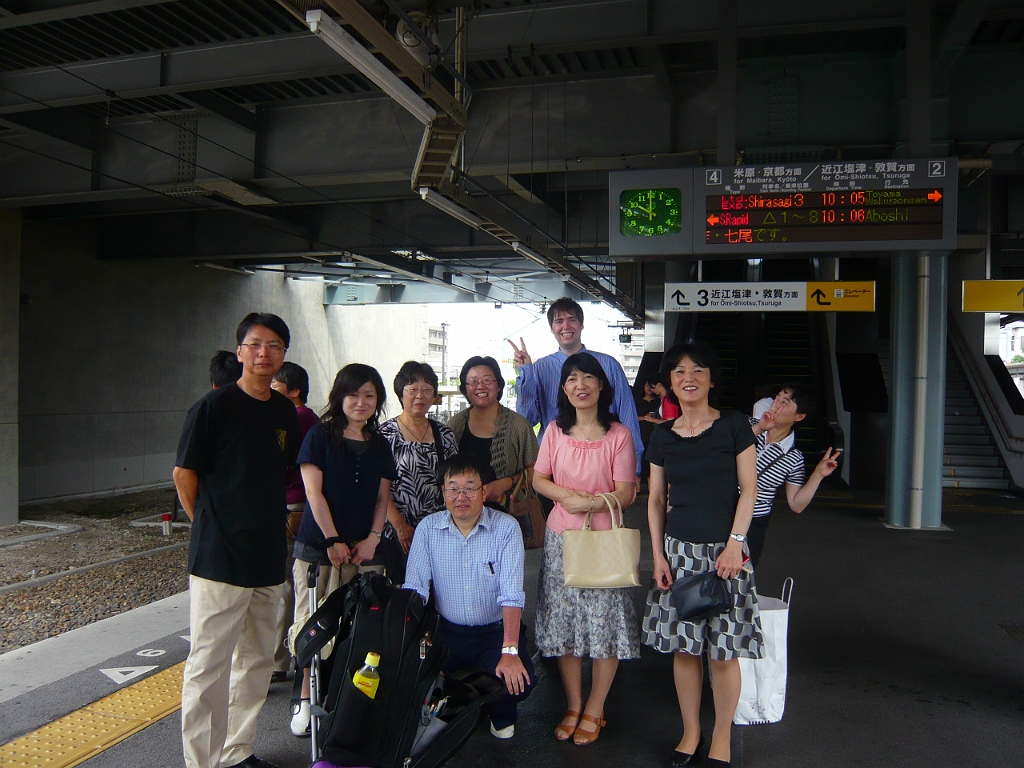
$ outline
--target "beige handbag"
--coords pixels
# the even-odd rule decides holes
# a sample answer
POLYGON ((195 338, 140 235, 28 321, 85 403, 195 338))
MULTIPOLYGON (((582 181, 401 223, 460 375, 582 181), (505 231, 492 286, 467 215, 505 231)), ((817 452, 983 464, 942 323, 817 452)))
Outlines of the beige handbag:
POLYGON ((609 493, 597 494, 604 499, 611 513, 612 526, 610 530, 596 531, 591 529, 593 512, 588 513, 583 529, 568 529, 563 532, 563 559, 564 585, 568 587, 589 588, 616 588, 641 586, 639 565, 641 541, 640 530, 624 528, 622 507, 617 497, 609 493), (620 518, 616 526, 616 509, 620 518))

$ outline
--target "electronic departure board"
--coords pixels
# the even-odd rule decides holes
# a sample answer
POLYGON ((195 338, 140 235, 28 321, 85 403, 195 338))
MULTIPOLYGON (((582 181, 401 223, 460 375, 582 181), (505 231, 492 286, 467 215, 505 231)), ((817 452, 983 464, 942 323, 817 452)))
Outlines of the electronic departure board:
POLYGON ((695 174, 693 209, 695 254, 884 250, 940 250, 956 248, 956 159, 928 159, 757 165, 703 169, 703 178, 695 174))
POLYGON ((925 159, 822 161, 735 166, 612 171, 609 175, 609 254, 614 257, 672 257, 693 254, 700 257, 823 252, 906 251, 948 251, 956 249, 958 168, 956 158, 925 159))

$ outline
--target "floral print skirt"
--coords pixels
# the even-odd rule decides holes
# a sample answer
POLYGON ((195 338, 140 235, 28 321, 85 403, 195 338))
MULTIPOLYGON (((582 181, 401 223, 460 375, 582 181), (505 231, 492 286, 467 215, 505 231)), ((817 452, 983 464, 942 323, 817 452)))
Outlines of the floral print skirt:
POLYGON ((632 659, 640 656, 639 627, 631 588, 605 589, 576 588, 564 586, 562 535, 547 528, 545 532, 544 557, 540 575, 535 640, 541 655, 547 657, 570 655, 582 657, 632 659))

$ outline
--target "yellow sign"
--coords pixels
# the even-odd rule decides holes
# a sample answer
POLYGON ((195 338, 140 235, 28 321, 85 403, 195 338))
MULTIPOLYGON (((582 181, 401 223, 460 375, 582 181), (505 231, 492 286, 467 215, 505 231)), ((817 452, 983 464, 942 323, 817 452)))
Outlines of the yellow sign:
POLYGON ((822 281, 820 282, 808 282, 806 290, 806 311, 837 312, 875 312, 875 283, 871 281, 822 281))
POLYGON ((964 280, 963 284, 962 299, 962 312, 1019 312, 1024 311, 1024 280, 964 280))

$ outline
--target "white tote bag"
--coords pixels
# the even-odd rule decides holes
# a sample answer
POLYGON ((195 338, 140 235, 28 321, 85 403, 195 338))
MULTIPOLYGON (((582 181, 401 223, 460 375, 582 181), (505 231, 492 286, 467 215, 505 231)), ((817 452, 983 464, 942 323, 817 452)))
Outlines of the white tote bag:
POLYGON ((762 659, 739 658, 742 683, 740 698, 733 720, 738 725, 775 723, 782 719, 785 705, 787 677, 787 644, 789 609, 794 579, 788 577, 784 583, 781 599, 758 596, 758 604, 762 629, 764 654, 762 659))

